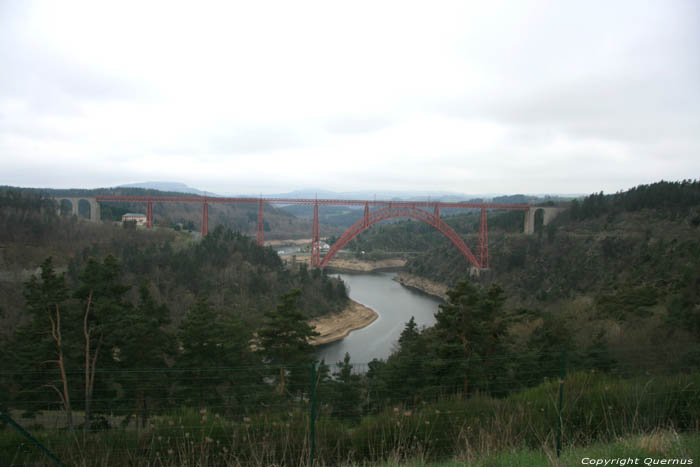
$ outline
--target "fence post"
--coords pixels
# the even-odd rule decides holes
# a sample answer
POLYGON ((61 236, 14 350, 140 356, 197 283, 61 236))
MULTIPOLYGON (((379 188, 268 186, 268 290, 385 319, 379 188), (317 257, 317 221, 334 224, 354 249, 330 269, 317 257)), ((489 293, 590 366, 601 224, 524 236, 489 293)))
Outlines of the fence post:
POLYGON ((557 457, 560 457, 561 449, 562 445, 563 431, 563 421, 562 417, 563 399, 564 382, 566 374, 566 350, 562 351, 561 366, 561 372, 559 382, 559 391, 558 414, 558 429, 556 451, 557 449, 557 457))
POLYGON ((309 431, 310 435, 310 456, 309 463, 310 467, 314 467, 315 453, 315 410, 316 388, 316 363, 315 361, 311 363, 311 381, 310 404, 310 416, 309 421, 310 427, 309 431))
POLYGON ((0 418, 3 418, 5 420, 16 429, 24 436, 41 449, 48 457, 54 461, 57 465, 65 467, 66 465, 55 455, 22 427, 16 422, 7 414, 1 411, 0 412, 0 418))

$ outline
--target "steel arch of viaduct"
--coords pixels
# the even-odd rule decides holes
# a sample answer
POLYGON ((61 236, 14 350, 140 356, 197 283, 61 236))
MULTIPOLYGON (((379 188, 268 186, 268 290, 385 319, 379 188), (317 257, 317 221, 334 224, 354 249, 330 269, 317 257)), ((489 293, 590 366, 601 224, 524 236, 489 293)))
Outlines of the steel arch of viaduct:
MULTIPOLYGON (((458 202, 354 200, 286 198, 268 198, 177 196, 96 196, 96 202, 137 202, 146 204, 147 220, 147 227, 153 227, 152 203, 183 202, 202 203, 202 237, 208 234, 208 204, 258 204, 257 244, 264 246, 263 204, 297 204, 314 206, 314 212, 311 257, 311 267, 325 266, 335 254, 353 238, 372 224, 394 217, 407 217, 422 221, 434 227, 450 240, 470 263, 479 268, 489 268, 488 245, 487 210, 496 209, 530 211, 531 206, 526 204, 501 204, 477 202, 458 202), (321 260, 319 244, 320 243, 318 207, 322 205, 345 206, 364 206, 364 218, 348 229, 329 252, 321 260), (479 241, 479 257, 475 256, 456 232, 440 219, 440 208, 481 209, 479 241), (381 208, 370 214, 370 207, 381 208), (422 208, 434 209, 433 214, 422 208)), ((531 233, 528 222, 529 217, 526 216, 525 234, 531 233)), ((544 225, 549 220, 545 214, 544 225)))
POLYGON ((401 217, 409 217, 426 223, 434 227, 450 240, 467 259, 472 264, 477 267, 481 267, 480 263, 459 235, 448 225, 437 216, 418 208, 406 206, 390 206, 385 208, 375 211, 357 222, 341 235, 321 261, 320 266, 325 267, 335 254, 354 238, 372 225, 381 221, 392 218, 401 217))

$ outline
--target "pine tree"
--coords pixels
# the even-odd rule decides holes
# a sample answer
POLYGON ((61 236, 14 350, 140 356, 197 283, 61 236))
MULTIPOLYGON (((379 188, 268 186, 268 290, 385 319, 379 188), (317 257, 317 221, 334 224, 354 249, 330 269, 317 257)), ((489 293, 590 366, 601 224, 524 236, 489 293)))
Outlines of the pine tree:
POLYGON ((426 387, 431 384, 431 378, 426 372, 426 363, 430 358, 428 353, 432 351, 425 346, 426 340, 422 336, 413 316, 406 324, 399 338, 397 351, 389 357, 386 375, 389 377, 388 386, 394 390, 394 394, 407 402, 417 403, 426 387))
MULTIPOLYGON (((112 255, 108 255, 102 263, 93 258, 89 259, 85 268, 79 277, 81 285, 75 293, 75 298, 79 299, 82 305, 82 331, 84 343, 84 395, 85 429, 89 428, 90 423, 96 371, 100 357, 104 348, 110 351, 123 344, 115 339, 119 335, 118 331, 124 324, 123 320, 131 306, 123 297, 130 287, 121 283, 121 271, 118 261, 112 255)), ((105 359, 109 362, 114 359, 105 359)))
POLYGON ((177 379, 180 384, 180 395, 191 403, 198 403, 206 405, 224 405, 230 408, 237 407, 244 410, 247 401, 260 394, 262 376, 255 371, 258 361, 250 348, 251 334, 239 320, 212 307, 205 298, 200 297, 190 309, 178 332, 178 338, 181 351, 177 358, 175 369, 178 373, 177 379))
POLYGON ((399 338, 399 345, 401 350, 407 349, 409 347, 417 340, 420 335, 420 332, 416 323, 413 315, 410 320, 406 324, 404 329, 401 334, 399 338))
POLYGON ((334 378, 332 387, 334 397, 332 403, 333 407, 332 414, 338 418, 356 420, 360 418, 362 397, 361 386, 361 379, 360 375, 353 373, 353 366, 350 362, 350 355, 346 352, 343 362, 337 362, 337 370, 333 374, 334 378))
POLYGON ((489 380, 495 373, 490 357, 499 352, 501 345, 500 338, 505 329, 503 311, 503 306, 505 299, 503 289, 494 283, 488 290, 477 289, 467 281, 460 281, 454 290, 448 291, 449 303, 441 305, 435 316, 437 321, 435 328, 439 340, 438 353, 444 359, 451 362, 453 378, 461 378, 462 393, 467 394, 470 389, 470 378, 479 381, 487 390, 489 380))
POLYGON ((310 364, 314 359, 314 348, 309 342, 310 338, 320 335, 313 328, 306 323, 306 316, 298 310, 297 301, 302 292, 298 289, 292 289, 291 291, 283 295, 275 310, 266 312, 264 327, 258 332, 258 339, 261 353, 268 362, 279 366, 279 393, 283 394, 288 391, 288 379, 293 379, 299 369, 305 375, 310 364))
POLYGON ((66 423, 69 430, 73 428, 72 411, 66 357, 66 344, 64 337, 65 303, 68 298, 68 292, 63 274, 59 276, 54 272, 52 258, 48 257, 42 264, 40 278, 34 276, 27 282, 24 293, 27 305, 32 315, 32 322, 20 331, 17 335, 27 337, 25 344, 30 344, 32 348, 32 355, 27 357, 29 361, 41 361, 45 359, 41 351, 45 349, 50 349, 50 355, 44 363, 53 363, 59 368, 60 384, 50 381, 43 385, 53 390, 58 394, 66 415, 66 423))
POLYGON ((163 399, 166 392, 165 376, 167 367, 166 358, 174 355, 174 338, 163 329, 170 321, 168 308, 162 304, 158 304, 149 291, 148 283, 143 282, 139 288, 139 302, 135 308, 128 309, 122 319, 125 325, 115 331, 115 340, 121 343, 114 353, 120 367, 128 370, 120 380, 125 399, 135 401, 141 416, 141 424, 144 428, 148 419, 149 407, 153 400, 163 399), (142 370, 148 369, 147 374, 142 370))

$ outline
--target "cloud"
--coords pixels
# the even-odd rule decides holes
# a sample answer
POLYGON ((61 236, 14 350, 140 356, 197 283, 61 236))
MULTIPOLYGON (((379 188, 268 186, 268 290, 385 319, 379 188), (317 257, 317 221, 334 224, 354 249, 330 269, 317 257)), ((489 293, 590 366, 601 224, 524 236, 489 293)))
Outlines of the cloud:
POLYGON ((1 183, 30 185, 59 183, 92 186, 150 179, 179 181, 213 191, 279 191, 306 186, 338 190, 369 189, 440 189, 471 192, 612 191, 658 178, 685 178, 700 172, 700 6, 692 0, 564 3, 556 1, 536 0, 525 2, 483 2, 437 1, 428 5, 402 2, 356 2, 349 6, 318 1, 243 3, 120 2, 108 5, 77 1, 60 3, 0 2, 0 157, 4 163, 1 183))
POLYGON ((326 130, 332 133, 343 134, 353 134, 370 133, 384 129, 392 125, 392 119, 378 115, 373 116, 346 115, 326 119, 324 123, 326 130))

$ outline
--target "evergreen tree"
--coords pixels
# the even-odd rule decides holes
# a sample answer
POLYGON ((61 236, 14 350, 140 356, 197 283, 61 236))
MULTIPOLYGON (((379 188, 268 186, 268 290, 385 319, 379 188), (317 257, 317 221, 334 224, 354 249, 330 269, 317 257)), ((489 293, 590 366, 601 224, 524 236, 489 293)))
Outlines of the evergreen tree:
POLYGON ((350 355, 346 352, 343 362, 337 362, 337 371, 334 372, 333 388, 332 415, 343 419, 358 420, 361 415, 362 396, 361 385, 361 379, 360 375, 353 373, 353 366, 350 362, 350 355))
MULTIPOLYGON (((572 350, 574 342, 572 334, 565 326, 562 320, 550 313, 525 312, 531 315, 540 315, 542 322, 532 332, 526 344, 527 350, 511 362, 515 383, 526 387, 536 385, 542 382, 545 377, 554 377, 559 375, 561 362, 560 353, 565 350, 572 350)), ((569 360, 573 356, 570 351, 569 360)))
POLYGON ((288 379, 293 381, 298 372, 306 376, 310 364, 314 359, 314 347, 309 343, 309 339, 320 334, 306 323, 306 316, 297 308, 297 301, 302 292, 298 289, 294 289, 282 296, 280 302, 274 310, 266 312, 264 326, 258 333, 261 354, 268 362, 279 366, 279 393, 283 394, 288 391, 288 379))
MULTIPOLYGON (((125 325, 115 330, 117 340, 123 344, 114 352, 120 368, 124 369, 120 382, 124 392, 124 398, 129 401, 134 401, 140 414, 141 424, 145 428, 148 418, 149 408, 155 401, 164 399, 167 394, 166 358, 174 355, 174 338, 163 329, 170 321, 168 308, 164 305, 159 305, 150 293, 148 285, 144 281, 139 288, 139 302, 135 308, 128 309, 122 319, 125 325)), ((128 408, 133 411, 133 406, 128 408)))
POLYGON ((430 387, 432 378, 424 371, 427 361, 431 359, 431 349, 423 345, 427 339, 423 339, 414 318, 412 316, 405 326, 398 340, 399 350, 389 357, 385 375, 389 379, 387 384, 392 389, 392 396, 408 402, 417 403, 421 397, 425 393, 425 389, 430 387))
POLYGON ((365 376, 367 383, 367 391, 368 409, 373 412, 380 411, 388 401, 390 394, 388 380, 386 377, 387 362, 375 358, 368 363, 368 370, 365 376))
POLYGON ((175 367, 178 373, 179 394, 191 404, 197 404, 226 406, 233 410, 243 410, 251 397, 257 396, 261 389, 261 376, 255 370, 257 360, 250 348, 251 334, 239 320, 211 307, 205 298, 199 298, 195 304, 191 307, 179 329, 178 338, 181 348, 175 367))
MULTIPOLYGON (((8 400, 11 394, 10 386, 12 383, 13 374, 9 371, 5 372, 0 372, 0 393, 6 394, 6 398, 0 399, 0 411, 7 413, 8 409, 8 400)), ((10 362, 9 342, 5 340, 0 340, 0 361, 6 362, 10 362)), ((4 311, 0 306, 0 319, 4 318, 4 311)), ((4 420, 0 422, 0 426, 4 427, 5 423, 4 420)), ((7 370, 10 370, 11 365, 6 365, 8 366, 7 370)))
POLYGON ((438 354, 450 369, 449 373, 452 383, 456 386, 457 379, 461 380, 461 390, 466 395, 470 389, 470 380, 474 378, 475 387, 488 390, 489 382, 496 374, 495 363, 490 358, 500 353, 500 338, 505 330, 503 307, 505 299, 503 289, 494 283, 488 290, 477 289, 467 281, 460 281, 454 290, 448 291, 449 303, 441 305, 435 316, 437 321, 435 327, 438 339, 438 354))
POLYGON ((65 303, 68 298, 68 292, 63 274, 59 276, 54 272, 52 258, 48 257, 41 265, 40 279, 34 276, 25 284, 25 297, 27 305, 32 316, 32 321, 17 333, 16 341, 22 344, 19 352, 24 357, 24 361, 34 366, 39 362, 55 364, 59 372, 59 381, 52 381, 44 382, 43 386, 53 390, 58 395, 66 415, 66 423, 68 430, 73 428, 71 397, 69 387, 66 348, 66 342, 64 338, 66 317, 65 303))
POLYGON ((404 329, 401 334, 399 338, 399 343, 400 349, 407 349, 420 337, 420 332, 416 323, 413 315, 410 320, 406 324, 404 329))
MULTIPOLYGON (((123 296, 131 287, 121 283, 121 270, 118 262, 114 256, 108 255, 102 263, 93 258, 89 259, 85 268, 79 277, 81 284, 74 296, 80 300, 82 312, 82 330, 84 345, 83 355, 84 359, 84 396, 85 428, 88 429, 90 425, 93 395, 96 381, 96 370, 104 349, 109 353, 116 348, 121 348, 125 344, 118 340, 120 330, 125 324, 123 320, 128 315, 131 304, 125 301, 123 296)), ((105 364, 114 363, 114 358, 109 358, 103 359, 105 364)))

